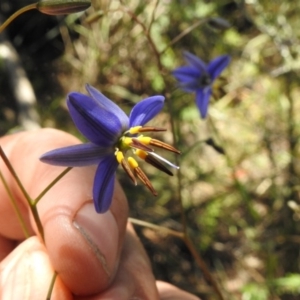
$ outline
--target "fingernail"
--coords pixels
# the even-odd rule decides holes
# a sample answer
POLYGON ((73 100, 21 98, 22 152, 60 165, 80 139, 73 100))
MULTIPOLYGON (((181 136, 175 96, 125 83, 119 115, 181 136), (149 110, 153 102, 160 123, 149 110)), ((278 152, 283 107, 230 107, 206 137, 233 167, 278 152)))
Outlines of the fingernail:
POLYGON ((91 252, 97 259, 108 276, 111 276, 114 271, 116 263, 117 258, 118 236, 118 228, 115 220, 111 212, 109 211, 103 214, 97 214, 92 203, 87 203, 80 208, 75 217, 73 223, 74 227, 77 229, 88 245, 91 250, 91 252))

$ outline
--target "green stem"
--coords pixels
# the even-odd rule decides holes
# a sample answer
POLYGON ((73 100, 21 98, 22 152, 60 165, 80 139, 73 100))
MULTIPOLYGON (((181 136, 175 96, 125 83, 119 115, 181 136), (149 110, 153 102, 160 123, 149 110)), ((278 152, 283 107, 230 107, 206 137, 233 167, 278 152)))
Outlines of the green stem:
POLYGON ((220 142, 224 151, 224 156, 225 156, 228 167, 232 170, 232 177, 234 181, 235 186, 240 193, 241 195, 241 199, 244 200, 246 206, 252 218, 252 221, 255 221, 257 218, 257 214, 254 210, 251 204, 251 200, 244 186, 237 177, 235 172, 236 168, 231 158, 226 150, 225 143, 226 145, 225 141, 219 133, 219 132, 211 118, 207 118, 214 134, 220 142))
POLYGON ((180 40, 185 36, 191 32, 193 30, 204 23, 205 23, 209 20, 207 19, 203 19, 201 20, 200 20, 194 24, 187 28, 173 39, 170 42, 159 54, 161 55, 169 48, 180 40))
POLYGON ((33 202, 33 206, 36 206, 37 204, 41 199, 55 184, 64 176, 72 169, 72 167, 68 167, 49 184, 39 195, 33 202))
POLYGON ((204 144, 207 141, 205 140, 200 140, 198 141, 188 148, 185 152, 181 153, 181 160, 184 160, 186 156, 190 154, 193 150, 199 146, 204 144))
POLYGON ((33 205, 32 204, 32 200, 25 189, 15 171, 8 159, 1 146, 0 147, 0 155, 2 158, 4 162, 14 179, 16 180, 17 184, 21 190, 23 194, 26 199, 29 206, 33 205))
POLYGON ((23 185, 20 180, 15 171, 4 152, 1 146, 0 147, 0 155, 14 179, 15 179, 17 184, 21 190, 24 196, 27 201, 29 208, 30 208, 37 226, 40 234, 43 240, 44 240, 44 234, 43 229, 39 216, 36 205, 35 205, 25 189, 23 185))
MULTIPOLYGON (((181 170, 179 168, 177 172, 177 182, 178 180, 177 189, 177 196, 179 200, 180 209, 181 217, 181 223, 183 227, 183 230, 184 234, 187 234, 187 222, 183 204, 182 196, 181 192, 182 182, 181 170)), ((172 101, 168 98, 167 103, 170 115, 171 131, 172 131, 173 139, 173 144, 176 149, 178 149, 178 143, 176 137, 177 136, 175 122, 173 116, 173 110, 172 101)), ((180 162, 179 157, 175 155, 175 162, 177 166, 180 167, 180 162)))
POLYGON ((50 300, 51 298, 52 293, 53 291, 54 285, 57 277, 57 273, 55 271, 52 277, 51 281, 47 295, 46 300, 50 300))
POLYGON ((0 33, 16 18, 23 13, 28 11, 30 10, 37 9, 38 3, 34 3, 24 7, 17 11, 6 20, 0 27, 0 33))
POLYGON ((44 241, 44 230, 38 213, 37 206, 33 204, 29 206, 31 207, 30 208, 35 221, 36 225, 43 241, 44 241))
MULTIPOLYGON (((199 267, 207 276, 214 290, 218 296, 220 300, 224 299, 220 290, 213 277, 208 270, 204 262, 198 253, 194 245, 188 236, 188 232, 187 221, 184 208, 181 190, 182 184, 182 178, 181 171, 180 168, 177 172, 177 182, 178 180, 177 189, 177 196, 179 200, 180 209, 181 215, 181 223, 183 227, 183 240, 189 248, 199 267), (203 265, 206 267, 203 269, 203 265)), ((158 68, 162 73, 163 70, 163 65, 161 59, 162 52, 159 52, 153 40, 149 31, 146 27, 133 12, 125 8, 123 10, 129 14, 135 22, 141 26, 146 37, 156 57, 158 68)), ((173 107, 170 99, 168 99, 167 104, 169 109, 171 126, 173 138, 173 144, 176 149, 177 147, 176 132, 176 128, 174 120, 172 114, 173 107)), ((192 27, 185 35, 201 24, 203 21, 202 19, 201 22, 198 22, 192 26, 192 27)), ((175 159, 176 165, 180 167, 179 157, 175 155, 175 159)), ((124 1, 120 0, 120 2, 124 7, 124 1)))
POLYGON ((0 178, 10 199, 14 210, 20 223, 22 229, 26 238, 30 238, 30 234, 25 221, 23 218, 15 199, 7 183, 1 171, 0 172, 0 178))
POLYGON ((213 289, 216 293, 217 294, 219 299, 222 300, 224 300, 224 298, 218 286, 218 285, 211 274, 205 262, 202 258, 198 253, 193 243, 189 237, 187 236, 189 235, 185 235, 183 241, 184 239, 184 242, 187 247, 192 255, 195 259, 198 265, 202 271, 206 281, 210 283, 213 289))

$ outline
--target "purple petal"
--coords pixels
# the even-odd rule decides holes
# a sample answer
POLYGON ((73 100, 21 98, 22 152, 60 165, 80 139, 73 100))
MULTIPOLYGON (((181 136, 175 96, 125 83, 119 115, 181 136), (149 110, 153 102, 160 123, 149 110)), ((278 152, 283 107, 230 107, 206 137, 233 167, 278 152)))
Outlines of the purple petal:
POLYGON ((96 174, 94 180, 93 192, 93 196, 95 208, 98 213, 104 213, 108 210, 111 205, 114 187, 115 175, 116 170, 118 166, 118 163, 114 155, 110 155, 103 160, 99 165, 96 171, 96 174))
POLYGON ((190 78, 200 77, 202 73, 202 71, 194 67, 190 66, 183 66, 175 69, 172 73, 174 76, 175 77, 179 76, 179 78, 177 79, 181 80, 180 76, 184 76, 183 81, 186 75, 187 77, 190 78))
POLYGON ((204 71, 206 70, 206 64, 199 58, 193 54, 189 52, 185 51, 183 54, 185 60, 192 66, 199 69, 199 70, 204 71))
POLYGON ((93 143, 105 147, 110 146, 115 143, 119 136, 122 131, 122 126, 118 117, 113 113, 115 112, 108 111, 100 105, 98 101, 86 95, 77 92, 73 92, 68 95, 67 100, 67 104, 72 118, 76 126, 81 133, 88 139, 93 143))
POLYGON ((210 87, 203 89, 199 89, 196 93, 196 103, 200 112, 201 116, 203 119, 205 118, 207 114, 209 101, 212 91, 210 87))
POLYGON ((201 70, 199 70, 193 67, 189 66, 183 66, 174 70, 172 73, 175 78, 182 83, 187 83, 196 79, 200 78, 202 73, 201 70))
POLYGON ((184 66, 176 69, 172 72, 174 76, 179 82, 179 87, 185 91, 188 92, 194 92, 199 88, 201 87, 201 71, 192 67, 188 66, 184 66))
POLYGON ((159 113, 163 107, 165 98, 163 96, 157 95, 159 96, 153 96, 145 99, 136 104, 131 111, 129 118, 129 127, 140 126, 146 125, 145 124, 159 113))
POLYGON ((85 144, 82 144, 56 149, 43 154, 40 158, 41 161, 53 165, 71 167, 77 167, 90 165, 97 164, 106 156, 114 151, 112 148, 105 148, 89 143, 85 144))
POLYGON ((123 130, 127 129, 129 121, 128 117, 122 109, 116 104, 108 98, 95 88, 88 84, 86 84, 86 89, 93 99, 97 100, 101 106, 102 106, 108 111, 112 112, 117 116, 120 121, 123 130))
POLYGON ((210 75, 212 81, 214 81, 228 65, 230 61, 230 56, 226 55, 225 55, 217 57, 208 64, 207 71, 210 75))

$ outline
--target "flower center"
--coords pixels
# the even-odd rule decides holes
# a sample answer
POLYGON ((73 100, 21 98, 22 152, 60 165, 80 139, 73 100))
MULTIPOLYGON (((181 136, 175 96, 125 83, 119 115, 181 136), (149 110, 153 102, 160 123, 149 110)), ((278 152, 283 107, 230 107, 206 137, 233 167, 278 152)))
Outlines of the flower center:
POLYGON ((170 151, 180 155, 180 152, 172 146, 161 141, 152 138, 147 136, 142 135, 142 133, 147 132, 152 132, 165 131, 165 129, 154 127, 149 127, 135 126, 124 132, 117 143, 115 147, 115 155, 117 160, 119 164, 121 164, 124 170, 134 183, 136 186, 136 176, 140 179, 144 185, 146 185, 153 194, 157 196, 157 193, 153 187, 150 181, 143 171, 140 168, 136 159, 131 156, 126 158, 125 155, 128 150, 131 149, 133 150, 133 154, 137 156, 148 163, 169 175, 173 175, 169 170, 162 162, 167 164, 174 168, 178 168, 178 167, 162 157, 160 155, 156 154, 154 148, 152 146, 170 151))
POLYGON ((204 87, 209 86, 212 82, 211 78, 210 78, 209 74, 205 73, 204 73, 200 76, 199 80, 198 84, 199 82, 200 87, 204 87))

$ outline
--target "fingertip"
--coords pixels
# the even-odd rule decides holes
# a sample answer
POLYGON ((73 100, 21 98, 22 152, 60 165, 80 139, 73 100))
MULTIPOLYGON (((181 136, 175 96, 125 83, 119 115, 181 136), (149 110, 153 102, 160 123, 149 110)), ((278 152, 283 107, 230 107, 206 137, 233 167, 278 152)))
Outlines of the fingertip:
MULTIPOLYGON (((54 275, 54 271, 51 265, 44 246, 36 237, 31 237, 22 243, 1 262, 1 285, 0 289, 1 293, 1 299, 27 299, 34 300, 45 299, 50 290, 50 285, 54 275)), ((71 299, 71 295, 59 278, 58 278, 54 285, 51 299, 58 299, 67 300, 71 299)))
POLYGON ((161 281, 157 281, 156 284, 157 288, 159 292, 160 300, 201 300, 200 298, 185 291, 180 289, 173 285, 169 283, 161 281))

